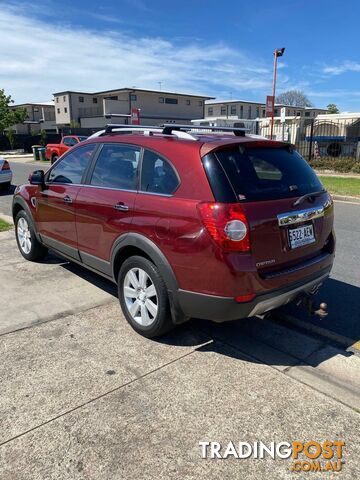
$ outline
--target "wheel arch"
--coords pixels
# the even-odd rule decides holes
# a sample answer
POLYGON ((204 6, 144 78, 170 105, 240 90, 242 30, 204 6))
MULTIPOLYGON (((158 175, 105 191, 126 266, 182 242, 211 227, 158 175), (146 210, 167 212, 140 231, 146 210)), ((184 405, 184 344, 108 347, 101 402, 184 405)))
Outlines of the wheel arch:
POLYGON ((151 261, 155 264, 164 280, 167 287, 173 321, 177 324, 182 323, 188 319, 183 313, 178 302, 178 283, 174 272, 167 258, 156 244, 148 238, 140 234, 134 233, 128 233, 119 237, 114 243, 111 254, 111 265, 113 278, 116 282, 119 271, 124 260, 134 255, 138 255, 143 256, 151 261))

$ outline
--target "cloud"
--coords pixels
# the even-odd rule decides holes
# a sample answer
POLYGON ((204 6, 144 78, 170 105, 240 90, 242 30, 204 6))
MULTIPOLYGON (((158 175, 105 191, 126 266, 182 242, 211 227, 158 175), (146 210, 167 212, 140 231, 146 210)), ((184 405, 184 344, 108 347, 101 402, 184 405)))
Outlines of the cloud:
POLYGON ((344 61, 344 62, 338 65, 326 66, 322 69, 322 72, 329 75, 340 75, 347 72, 360 72, 360 63, 359 63, 352 61, 344 61))
MULTIPOLYGON (((2 7, 0 14, 0 27, 2 34, 2 53, 0 57, 1 85, 19 103, 25 101, 43 101, 51 99, 53 92, 64 90, 97 91, 130 86, 156 89, 160 80, 164 90, 173 90, 211 95, 220 89, 236 92, 247 91, 263 93, 271 87, 271 68, 221 43, 206 44, 194 41, 177 43, 161 38, 131 37, 129 33, 111 29, 99 31, 59 24, 54 21, 42 20, 35 14, 31 16, 19 6, 10 8, 2 7)), ((138 2, 138 8, 142 7, 142 2, 138 2)))

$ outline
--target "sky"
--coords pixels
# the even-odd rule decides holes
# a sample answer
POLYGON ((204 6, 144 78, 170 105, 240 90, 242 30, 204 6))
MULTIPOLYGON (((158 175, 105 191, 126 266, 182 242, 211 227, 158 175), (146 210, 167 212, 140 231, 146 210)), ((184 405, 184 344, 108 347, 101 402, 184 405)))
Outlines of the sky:
POLYGON ((265 102, 265 97, 271 93, 274 48, 285 47, 285 52, 278 66, 277 94, 293 88, 303 90, 315 106, 324 107, 333 102, 343 111, 360 112, 360 54, 358 35, 360 12, 360 2, 356 0, 259 0, 255 2, 239 0, 97 0, 39 0, 35 1, 0 0, 0 85, 17 103, 50 101, 54 92, 69 90, 92 92, 128 87, 133 87, 207 95, 226 100, 239 99, 265 102))

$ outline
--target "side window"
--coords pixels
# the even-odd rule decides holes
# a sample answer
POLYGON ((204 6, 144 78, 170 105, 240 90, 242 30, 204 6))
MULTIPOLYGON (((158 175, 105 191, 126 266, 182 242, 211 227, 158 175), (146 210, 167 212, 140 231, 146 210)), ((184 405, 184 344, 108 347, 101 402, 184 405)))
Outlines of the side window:
POLYGON ((70 137, 65 137, 63 140, 64 145, 69 146, 69 147, 74 146, 77 142, 78 141, 74 138, 70 137))
POLYGON ((143 159, 141 179, 141 191, 164 194, 172 194, 177 188, 179 184, 179 179, 174 169, 169 162, 156 153, 146 150, 145 150, 143 159))
POLYGON ((94 169, 90 183, 95 186, 112 188, 117 189, 132 190, 136 190, 137 184, 137 171, 140 155, 140 148, 132 146, 116 144, 104 144, 102 148, 94 169))
POLYGON ((80 184, 85 170, 94 151, 97 145, 95 144, 90 144, 72 151, 68 154, 51 170, 47 179, 47 183, 76 184, 80 184))

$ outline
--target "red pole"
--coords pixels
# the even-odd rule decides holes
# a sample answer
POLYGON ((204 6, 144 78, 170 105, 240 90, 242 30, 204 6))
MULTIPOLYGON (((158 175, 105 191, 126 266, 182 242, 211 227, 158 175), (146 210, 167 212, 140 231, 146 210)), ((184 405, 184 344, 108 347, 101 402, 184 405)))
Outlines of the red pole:
POLYGON ((273 104, 271 120, 271 127, 270 136, 271 140, 273 138, 274 120, 274 115, 275 99, 276 85, 277 65, 277 54, 275 50, 274 53, 274 63, 273 82, 273 89, 272 93, 273 99, 273 104))

